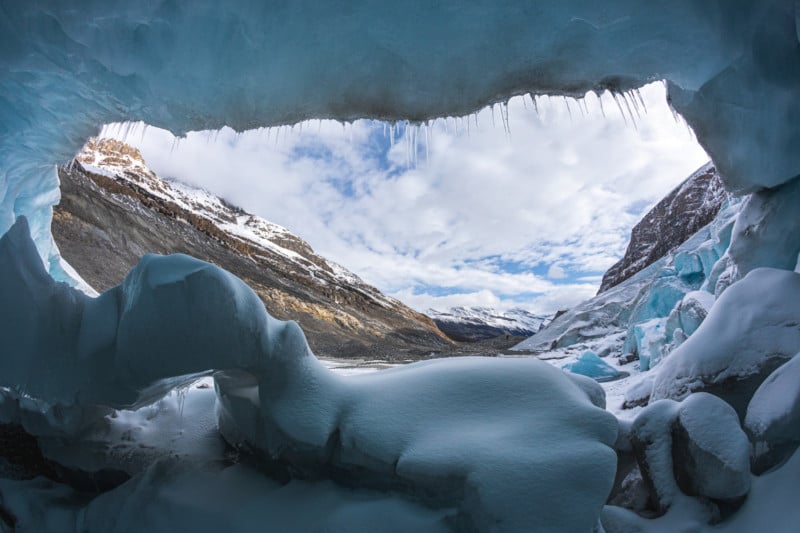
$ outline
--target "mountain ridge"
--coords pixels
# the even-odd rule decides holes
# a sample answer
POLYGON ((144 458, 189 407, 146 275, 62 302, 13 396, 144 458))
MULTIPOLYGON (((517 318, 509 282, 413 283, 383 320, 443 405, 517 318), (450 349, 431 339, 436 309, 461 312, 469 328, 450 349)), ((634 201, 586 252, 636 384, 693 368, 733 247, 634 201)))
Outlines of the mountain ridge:
POLYGON ((439 328, 451 338, 458 341, 471 342, 488 339, 504 335, 519 337, 528 337, 536 333, 548 321, 548 316, 535 314, 521 308, 515 308, 504 311, 482 306, 468 307, 459 306, 443 311, 432 309, 427 310, 426 314, 432 318, 439 328))
POLYGON ((163 180, 148 168, 139 150, 112 139, 92 139, 70 164, 58 168, 62 189, 62 201, 54 210, 53 235, 64 257, 87 282, 98 290, 104 290, 119 283, 144 253, 186 253, 221 266, 245 280, 263 300, 270 313, 279 318, 297 320, 306 332, 312 349, 321 356, 389 359, 406 357, 419 358, 449 347, 451 342, 428 317, 383 294, 343 267, 316 254, 307 243, 284 228, 253 215, 205 191, 174 181, 163 180))
POLYGON ((626 280, 663 257, 690 238, 695 233, 714 219, 727 196, 720 177, 713 163, 708 162, 695 171, 654 206, 632 229, 629 243, 623 258, 607 270, 598 291, 598 295, 626 280))

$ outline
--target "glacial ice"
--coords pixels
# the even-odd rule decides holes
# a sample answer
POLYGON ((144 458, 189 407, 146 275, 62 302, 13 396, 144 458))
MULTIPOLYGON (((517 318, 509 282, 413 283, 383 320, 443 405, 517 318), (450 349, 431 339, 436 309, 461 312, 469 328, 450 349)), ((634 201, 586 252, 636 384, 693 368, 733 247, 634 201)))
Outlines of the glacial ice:
POLYGON ((600 382, 605 381, 612 380, 620 376, 619 372, 593 352, 587 350, 574 362, 562 366, 563 369, 573 373, 590 377, 600 382))
MULTIPOLYGON (((306 118, 417 120, 463 114, 522 93, 580 96, 591 90, 626 91, 665 78, 672 107, 686 120, 719 169, 730 191, 754 193, 736 230, 723 230, 671 265, 666 260, 607 298, 598 323, 585 308, 571 317, 588 319, 563 331, 558 343, 602 336, 651 319, 666 319, 689 290, 702 290, 719 297, 698 330, 657 365, 653 397, 682 397, 694 388, 749 376, 761 378, 798 351, 796 273, 756 267, 796 269, 798 253, 793 179, 800 174, 800 102, 800 15, 795 1, 738 2, 697 0, 588 2, 573 0, 525 5, 509 0, 468 3, 279 3, 242 0, 220 3, 43 0, 0 3, 0 189, 0 278, 3 400, 0 415, 47 439, 81 435, 113 407, 138 407, 195 378, 186 374, 225 368, 218 381, 222 432, 262 450, 280 450, 311 471, 338 442, 354 470, 392 480, 397 466, 424 492, 436 481, 425 476, 430 466, 451 471, 469 497, 457 502, 462 518, 488 527, 500 515, 510 528, 542 520, 560 530, 592 528, 613 474, 613 425, 569 376, 526 362, 492 364, 470 360, 420 365, 361 382, 336 379, 315 363, 296 326, 279 324, 249 305, 248 291, 223 273, 183 260, 174 260, 185 276, 171 281, 160 259, 151 258, 128 284, 94 299, 55 281, 71 281, 50 236, 51 207, 59 196, 54 164, 69 160, 102 123, 143 120, 179 133, 228 125, 238 130, 295 123, 306 118), (149 327, 175 323, 176 329, 208 341, 210 330, 223 335, 207 344, 185 338, 199 358, 179 357, 162 370, 165 350, 135 351, 130 343, 148 344, 149 327), (440 424, 443 406, 462 406, 482 412, 477 432, 468 431, 476 419, 461 412, 457 424, 440 424), (553 478, 540 483, 514 469, 515 458, 553 478), (649 281, 662 268, 673 270, 656 294, 647 296, 649 281), (366 403, 386 386, 394 400, 412 398, 411 403, 366 403), (253 331, 256 320, 231 323, 230 315, 252 311, 265 320, 253 331), (219 304, 227 318, 207 329, 192 323, 218 317, 210 309, 219 304), (382 446, 388 433, 398 438, 376 458, 357 450, 382 446), (479 405, 468 395, 483 388, 495 394, 479 405), (184 279, 194 287, 210 285, 208 298, 181 287, 184 279), (540 391, 521 388, 528 378, 551 383, 540 391), (157 323, 142 313, 155 306, 165 310, 157 323), (429 383, 422 391, 407 387, 412 378, 429 383), (407 431, 420 416, 425 431, 407 431), (172 313, 187 312, 199 301, 197 314, 181 317, 172 313), (505 476, 518 485, 509 499, 505 476), (265 356, 261 338, 278 351, 265 356), (635 310, 629 303, 640 298, 649 303, 635 310), (286 383, 301 383, 309 389, 294 391, 286 383), (531 421, 555 430, 538 433, 531 421), (732 240, 729 253, 708 270, 732 240), (441 377, 458 367, 457 380, 441 377), (459 438, 470 446, 455 450, 459 438), (706 279, 697 287, 700 267, 706 279)), ((153 513, 124 515, 134 526, 155 516, 168 528, 175 509, 195 509, 205 501, 169 500, 202 483, 203 475, 162 476, 159 463, 97 504, 108 510, 95 516, 77 507, 67 487, 0 481, 3 500, 20 517, 35 517, 43 529, 58 529, 76 518, 90 525, 117 512, 125 494, 139 493, 153 513), (148 490, 162 486, 164 498, 152 501, 148 490)), ((773 531, 795 531, 795 493, 799 460, 796 453, 784 466, 755 480, 743 509, 718 529, 749 532, 762 526, 764 513, 777 518, 773 531)), ((679 496, 660 520, 623 519, 649 530, 695 527, 703 506, 679 496)), ((391 500, 398 512, 382 516, 382 527, 418 519, 437 528, 443 514, 391 500)), ((272 493, 290 505, 309 492, 319 509, 343 492, 293 483, 272 493)), ((330 505, 348 516, 341 527, 352 527, 387 502, 359 494, 357 507, 330 505)), ((284 508, 293 519, 314 518, 291 506, 284 508)), ((176 336, 153 338, 183 350, 176 336)), ((743 399, 729 398, 743 417, 743 399)), ((626 513, 606 509, 605 519, 626 513)))
MULTIPOLYGON (((297 323, 271 319, 255 293, 236 277, 208 263, 182 255, 144 257, 121 284, 93 299, 47 276, 22 217, 0 240, 0 291, 6 298, 0 333, 9 349, 0 363, 2 379, 9 393, 44 402, 50 411, 70 414, 81 424, 28 424, 29 410, 21 399, 14 409, 0 410, 31 433, 43 437, 43 448, 51 456, 83 469, 108 467, 103 458, 81 455, 80 447, 97 439, 97 426, 112 409, 143 407, 200 375, 216 371, 218 430, 233 445, 256 452, 268 465, 287 464, 295 476, 312 479, 330 477, 349 486, 401 491, 438 508, 456 508, 458 524, 483 530, 517 531, 530 527, 540 531, 587 530, 593 526, 613 481, 616 457, 612 448, 617 436, 617 419, 596 405, 603 392, 596 383, 577 382, 547 363, 531 359, 460 358, 424 362, 349 379, 334 376, 311 352, 297 323), (64 445, 50 437, 67 437, 64 445)), ((161 483, 149 469, 99 501, 114 501, 137 486, 161 483)), ((146 462, 146 457, 127 467, 132 474, 146 462)))
POLYGON ((242 465, 224 466, 218 462, 200 466, 165 459, 152 463, 146 471, 115 490, 103 494, 90 501, 69 487, 41 477, 26 481, 0 479, 0 491, 5 509, 15 517, 18 530, 44 532, 142 532, 165 533, 181 531, 200 533, 271 531, 335 532, 380 531, 401 533, 411 531, 434 533, 451 531, 448 520, 453 514, 453 509, 431 509, 402 496, 371 491, 342 489, 329 481, 292 481, 284 485, 242 465))
POLYGON ((654 382, 652 399, 666 398, 681 399, 694 390, 713 390, 734 406, 742 417, 750 397, 763 380, 776 368, 800 351, 800 330, 797 326, 797 318, 800 314, 800 275, 792 271, 766 268, 760 268, 752 271, 740 281, 730 286, 715 303, 707 317, 694 334, 664 360, 654 382), (731 387, 732 382, 740 382, 741 388, 731 387), (744 380, 749 380, 750 384, 745 386, 744 380))
POLYGON ((671 104, 687 121, 733 191, 747 191, 776 186, 800 174, 799 131, 800 108, 795 97, 800 84, 796 7, 791 0, 739 3, 697 0, 659 1, 655 6, 624 0, 599 4, 577 0, 522 5, 513 0, 434 4, 420 0, 395 6, 363 1, 355 4, 280 3, 243 0, 198 6, 191 2, 49 1, 7 4, 0 26, 3 39, 0 57, 0 234, 20 215, 28 216, 35 242, 54 277, 65 279, 49 234, 50 208, 58 199, 58 184, 52 165, 69 160, 102 123, 142 120, 177 133, 230 126, 237 130, 291 124, 310 118, 413 120, 466 115, 484 106, 524 93, 575 96, 608 89, 621 94, 658 79, 667 79, 671 104))
POLYGON ((753 455, 754 471, 759 474, 780 464, 794 452, 800 444, 800 384, 800 357, 795 356, 772 373, 757 389, 747 408, 744 424, 753 444, 753 455))
POLYGON ((715 299, 709 288, 716 266, 724 255, 731 241, 731 233, 743 202, 739 199, 733 199, 726 202, 712 222, 668 254, 622 283, 573 308, 553 320, 547 327, 518 345, 513 349, 543 351, 571 347, 585 347, 603 355, 611 352, 634 353, 639 357, 641 370, 647 370, 655 366, 699 326, 715 299), (609 340, 622 339, 610 347, 609 340))

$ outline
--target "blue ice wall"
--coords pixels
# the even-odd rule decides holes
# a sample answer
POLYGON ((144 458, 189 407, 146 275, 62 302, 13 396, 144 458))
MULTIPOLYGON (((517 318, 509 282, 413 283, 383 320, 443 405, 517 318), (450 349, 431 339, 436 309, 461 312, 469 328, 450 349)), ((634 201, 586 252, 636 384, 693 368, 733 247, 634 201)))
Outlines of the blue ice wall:
POLYGON ((797 4, 793 1, 666 0, 643 2, 638 0, 521 2, 507 0, 382 2, 367 0, 341 2, 236 0, 222 2, 179 0, 105 0, 24 2, 0 0, 0 233, 6 232, 17 215, 27 215, 41 256, 55 263, 49 235, 50 207, 59 197, 52 165, 69 159, 99 125, 112 121, 141 120, 179 133, 228 125, 236 129, 293 123, 309 118, 417 120, 468 113, 523 92, 575 95, 604 88, 622 92, 656 79, 668 79, 673 106, 684 115, 732 189, 751 190, 779 184, 800 173, 800 106, 794 97, 800 87, 797 4))

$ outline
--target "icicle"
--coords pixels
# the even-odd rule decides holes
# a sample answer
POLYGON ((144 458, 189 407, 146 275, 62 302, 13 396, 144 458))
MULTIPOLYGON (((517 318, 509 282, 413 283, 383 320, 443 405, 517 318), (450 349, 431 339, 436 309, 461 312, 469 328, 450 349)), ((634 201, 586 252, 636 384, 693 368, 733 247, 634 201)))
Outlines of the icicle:
POLYGON ((478 114, 477 112, 473 114, 474 118, 475 124, 476 130, 477 130, 479 126, 478 125, 478 114))
POLYGON ((636 113, 637 119, 641 120, 641 116, 637 100, 635 98, 632 91, 630 91, 625 94, 626 98, 626 102, 630 97, 631 102, 636 113))
POLYGON ((541 119, 538 103, 538 101, 534 95, 533 94, 529 94, 530 97, 533 104, 534 110, 537 116, 537 117, 541 119))
POLYGON ((645 113, 646 115, 648 112, 647 107, 639 89, 638 88, 634 90, 635 95, 638 97, 639 102, 640 102, 645 113))
POLYGON ((418 164, 419 142, 419 138, 420 124, 416 124, 414 130, 414 163, 416 167, 418 164))
POLYGON ((607 117, 604 108, 602 97, 602 93, 600 94, 595 93, 596 97, 597 97, 602 116, 606 119, 607 119, 607 117))
POLYGON ((395 124, 393 121, 390 125, 389 129, 390 149, 394 146, 395 142, 395 124))
POLYGON ((128 121, 129 122, 125 122, 125 127, 123 135, 123 142, 127 142, 128 136, 130 132, 131 125, 132 123, 128 121))
POLYGON ((573 121, 573 119, 571 109, 569 105, 568 99, 565 95, 563 98, 567 108, 571 124, 573 121))
POLYGON ((493 128, 496 128, 496 125, 494 111, 494 104, 491 105, 492 124, 493 128))
POLYGON ((638 131, 636 120, 634 116, 627 98, 625 94, 623 92, 622 98, 625 103, 625 105, 627 109, 634 127, 634 129, 638 131))
POLYGON ((680 116, 679 115, 672 106, 673 105, 668 105, 674 120, 676 124, 679 124, 680 122, 679 118, 680 116))
POLYGON ((430 127, 430 121, 427 121, 425 128, 425 144, 426 164, 430 163, 429 162, 429 156, 431 140, 431 135, 432 133, 430 127))
POLYGON ((627 118, 626 118, 622 107, 620 103, 617 98, 617 94, 613 92, 612 91, 612 96, 617 106, 625 124, 626 126, 627 124, 627 118))
POLYGON ((585 111, 585 115, 588 116, 589 114, 589 110, 587 101, 585 95, 584 98, 580 99, 583 104, 585 111))

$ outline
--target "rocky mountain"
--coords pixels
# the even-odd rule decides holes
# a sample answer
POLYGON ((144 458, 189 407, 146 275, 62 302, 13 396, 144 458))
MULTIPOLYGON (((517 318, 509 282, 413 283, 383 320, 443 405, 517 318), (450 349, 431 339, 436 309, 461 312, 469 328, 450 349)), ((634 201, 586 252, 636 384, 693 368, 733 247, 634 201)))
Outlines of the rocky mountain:
POLYGON ((137 149, 113 139, 94 139, 89 141, 73 162, 59 169, 62 198, 54 213, 52 232, 62 254, 88 283, 100 292, 119 283, 145 253, 185 253, 216 264, 240 277, 253 288, 275 318, 297 320, 307 335, 312 348, 319 356, 378 358, 417 358, 447 348, 452 343, 428 317, 383 294, 344 268, 317 255, 307 243, 282 227, 250 214, 205 191, 158 177, 147 165, 137 149))
POLYGON ((652 264, 683 243, 716 216, 726 196, 720 177, 714 165, 710 162, 696 171, 658 203, 632 230, 630 242, 623 258, 605 273, 598 294, 602 293, 624 281, 643 269, 652 264))
POLYGON ((454 340, 471 342, 493 338, 502 335, 507 335, 519 337, 528 337, 536 333, 546 321, 548 317, 517 308, 506 311, 501 311, 486 307, 455 307, 445 311, 430 309, 426 312, 441 330, 454 340))

